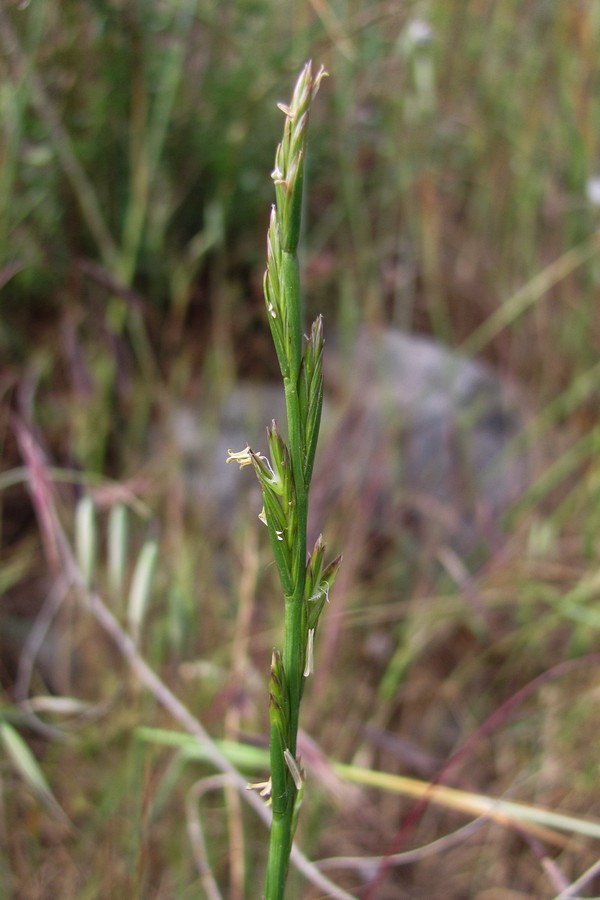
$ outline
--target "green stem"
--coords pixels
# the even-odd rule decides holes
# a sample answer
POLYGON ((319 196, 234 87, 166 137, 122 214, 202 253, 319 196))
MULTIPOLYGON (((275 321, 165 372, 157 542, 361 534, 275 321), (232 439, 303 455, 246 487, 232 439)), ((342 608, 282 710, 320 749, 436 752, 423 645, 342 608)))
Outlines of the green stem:
MULTIPOLYGON (((285 625, 282 657, 289 697, 289 718, 288 749, 295 759, 303 673, 303 610, 306 568, 308 497, 302 453, 299 389, 300 362, 284 381, 288 427, 289 446, 295 490, 296 520, 293 565, 293 592, 285 596, 285 625)), ((279 900, 283 898, 289 858, 293 837, 293 823, 297 789, 284 761, 282 766, 280 743, 271 735, 271 750, 272 790, 286 792, 286 804, 282 815, 276 815, 274 810, 270 841, 266 888, 266 900, 279 900)), ((300 332, 300 295, 297 287, 285 295, 288 308, 297 320, 290 330, 300 332)), ((289 281, 288 286, 300 284, 297 278, 289 281)))
POLYGON ((265 893, 265 900, 283 900, 292 840, 291 830, 292 818, 286 816, 279 819, 273 819, 270 836, 269 857, 265 893))
POLYGON ((288 682, 290 702, 290 751, 295 757, 300 701, 302 692, 303 648, 304 639, 302 625, 307 547, 308 491, 305 476, 300 396, 301 343, 302 339, 300 283, 298 259, 295 253, 284 253, 284 279, 285 303, 289 313, 289 331, 291 340, 290 375, 284 379, 289 447, 295 491, 295 538, 293 552, 293 594, 285 597, 285 633, 282 657, 288 682))
MULTIPOLYGON (((303 358, 301 292, 299 266, 296 252, 300 232, 304 152, 309 106, 323 74, 322 69, 314 80, 309 62, 298 80, 290 108, 281 106, 286 115, 283 140, 277 149, 275 170, 276 210, 272 215, 269 233, 267 273, 265 279, 265 298, 284 383, 288 432, 288 447, 293 488, 289 493, 290 504, 283 511, 288 543, 287 571, 291 571, 291 585, 284 583, 285 605, 284 646, 280 657, 275 651, 272 665, 270 710, 271 726, 270 754, 273 816, 267 869, 266 900, 283 900, 297 813, 296 802, 302 779, 295 767, 300 704, 302 695, 307 634, 305 591, 307 555, 308 494, 316 434, 308 447, 307 431, 314 432, 315 416, 308 422, 301 395, 304 385, 300 383, 303 358)), ((275 531, 270 536, 277 558, 282 533, 275 531)), ((311 395, 312 409, 317 399, 311 395)))

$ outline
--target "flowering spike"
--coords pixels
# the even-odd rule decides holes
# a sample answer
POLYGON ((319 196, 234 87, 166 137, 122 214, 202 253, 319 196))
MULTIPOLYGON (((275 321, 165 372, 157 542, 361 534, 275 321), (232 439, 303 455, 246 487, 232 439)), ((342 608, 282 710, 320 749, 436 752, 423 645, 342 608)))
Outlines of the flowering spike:
POLYGON ((294 254, 297 247, 300 231, 304 153, 310 106, 319 88, 320 82, 327 74, 323 66, 313 78, 311 62, 307 62, 297 82, 290 105, 281 103, 277 106, 286 116, 283 139, 277 150, 273 177, 276 187, 278 212, 281 216, 283 235, 283 251, 294 254))
POLYGON ((318 436, 323 398, 323 328, 321 316, 316 319, 305 342, 303 336, 299 264, 297 254, 300 230, 309 109, 325 73, 322 67, 315 76, 309 61, 300 74, 290 102, 278 104, 285 117, 282 141, 277 147, 272 175, 276 199, 271 211, 267 237, 267 265, 263 283, 266 313, 284 383, 287 425, 287 444, 283 441, 275 420, 267 431, 269 459, 248 447, 238 452, 230 451, 228 459, 243 467, 252 465, 262 488, 263 505, 259 518, 266 524, 285 597, 285 640, 282 654, 273 653, 269 691, 270 746, 273 819, 265 896, 270 900, 283 896, 285 877, 304 786, 303 772, 296 758, 300 703, 306 678, 312 671, 314 639, 319 616, 339 567, 339 559, 323 570, 324 544, 320 536, 307 560, 308 497, 318 436))

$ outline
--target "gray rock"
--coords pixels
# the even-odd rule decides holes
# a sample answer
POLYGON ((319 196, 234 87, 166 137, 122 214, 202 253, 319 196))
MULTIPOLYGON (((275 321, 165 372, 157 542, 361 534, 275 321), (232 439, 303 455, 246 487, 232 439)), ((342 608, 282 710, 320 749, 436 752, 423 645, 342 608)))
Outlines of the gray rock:
POLYGON ((368 495, 367 512, 371 519, 371 532, 394 537, 407 525, 419 542, 445 543, 464 553, 480 542, 493 543, 500 535, 500 517, 526 486, 529 476, 528 455, 514 440, 522 433, 526 420, 524 395, 487 365, 463 356, 429 339, 391 330, 362 333, 350 361, 339 368, 345 396, 342 413, 320 459, 315 480, 322 514, 351 491, 358 500, 368 495))

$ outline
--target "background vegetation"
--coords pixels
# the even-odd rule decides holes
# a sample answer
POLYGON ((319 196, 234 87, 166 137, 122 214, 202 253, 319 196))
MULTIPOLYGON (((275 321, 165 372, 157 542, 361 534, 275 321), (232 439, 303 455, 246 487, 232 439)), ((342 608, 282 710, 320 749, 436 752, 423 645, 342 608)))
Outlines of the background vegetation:
MULTIPOLYGON (((542 458, 537 478, 507 520, 507 540, 492 556, 457 579, 368 546, 337 590, 329 615, 341 632, 333 658, 316 659, 317 676, 305 698, 304 727, 313 740, 312 777, 298 839, 311 857, 409 851, 453 833, 470 818, 443 804, 419 808, 404 793, 334 783, 324 757, 385 772, 406 774, 571 815, 576 823, 553 838, 488 821, 378 874, 374 896, 511 898, 559 896, 598 859, 598 830, 581 824, 600 817, 598 781, 598 529, 600 518, 598 176, 600 172, 600 7, 593 3, 498 0, 394 2, 236 0, 34 0, 4 3, 0 11, 0 348, 2 719, 21 733, 69 822, 22 772, 23 752, 6 742, 0 768, 0 894, 9 897, 193 897, 203 892, 186 826, 186 796, 209 767, 138 729, 174 725, 141 687, 82 608, 65 602, 30 687, 46 730, 25 722, 14 682, 25 623, 37 614, 56 574, 24 482, 17 418, 40 441, 67 533, 74 534, 74 507, 86 484, 98 511, 99 556, 94 577, 99 590, 110 593, 104 542, 110 511, 119 499, 130 503, 130 579, 140 546, 156 540, 159 558, 141 640, 144 654, 216 738, 263 740, 268 662, 280 620, 264 538, 249 512, 229 537, 208 533, 201 509, 188 509, 181 463, 169 446, 152 447, 151 433, 190 397, 206 424, 214 421, 222 398, 239 377, 270 378, 276 368, 263 315, 262 285, 273 151, 282 126, 276 102, 286 98, 305 58, 324 63, 329 73, 313 117, 304 260, 307 316, 321 312, 350 345, 359 323, 394 324, 477 354, 526 387, 534 414, 529 433, 542 458), (505 704, 534 679, 539 679, 510 711, 505 704)), ((211 865, 227 897, 259 896, 267 838, 247 812, 244 844, 235 797, 216 793, 201 803, 211 865)), ((329 873, 356 894, 374 880, 378 863, 329 873)), ((319 896, 292 872, 289 897, 319 896)), ((328 543, 337 552, 348 537, 341 524, 328 543)), ((597 896, 594 880, 565 896, 597 896)))

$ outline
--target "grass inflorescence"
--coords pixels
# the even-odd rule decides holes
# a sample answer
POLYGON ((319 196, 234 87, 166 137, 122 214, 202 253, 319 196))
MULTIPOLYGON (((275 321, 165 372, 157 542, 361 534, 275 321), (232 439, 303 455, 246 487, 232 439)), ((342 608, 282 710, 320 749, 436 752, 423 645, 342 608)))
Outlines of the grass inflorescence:
POLYGON ((300 704, 306 678, 312 673, 315 634, 323 607, 340 566, 341 556, 323 567, 324 543, 320 536, 307 560, 308 497, 317 446, 323 401, 323 324, 320 315, 312 325, 309 336, 303 340, 298 245, 300 237, 307 135, 310 107, 325 72, 322 67, 315 76, 308 62, 298 79, 290 105, 278 104, 286 118, 283 139, 277 149, 273 174, 276 196, 269 224, 267 264, 264 283, 267 316, 283 380, 287 418, 288 445, 284 441, 274 420, 267 432, 270 460, 248 447, 242 452, 230 452, 228 460, 253 467, 261 486, 264 505, 260 517, 267 526, 283 592, 285 621, 283 650, 273 652, 269 690, 272 825, 266 889, 267 900, 283 897, 290 851, 303 792, 304 775, 296 751, 300 704))

